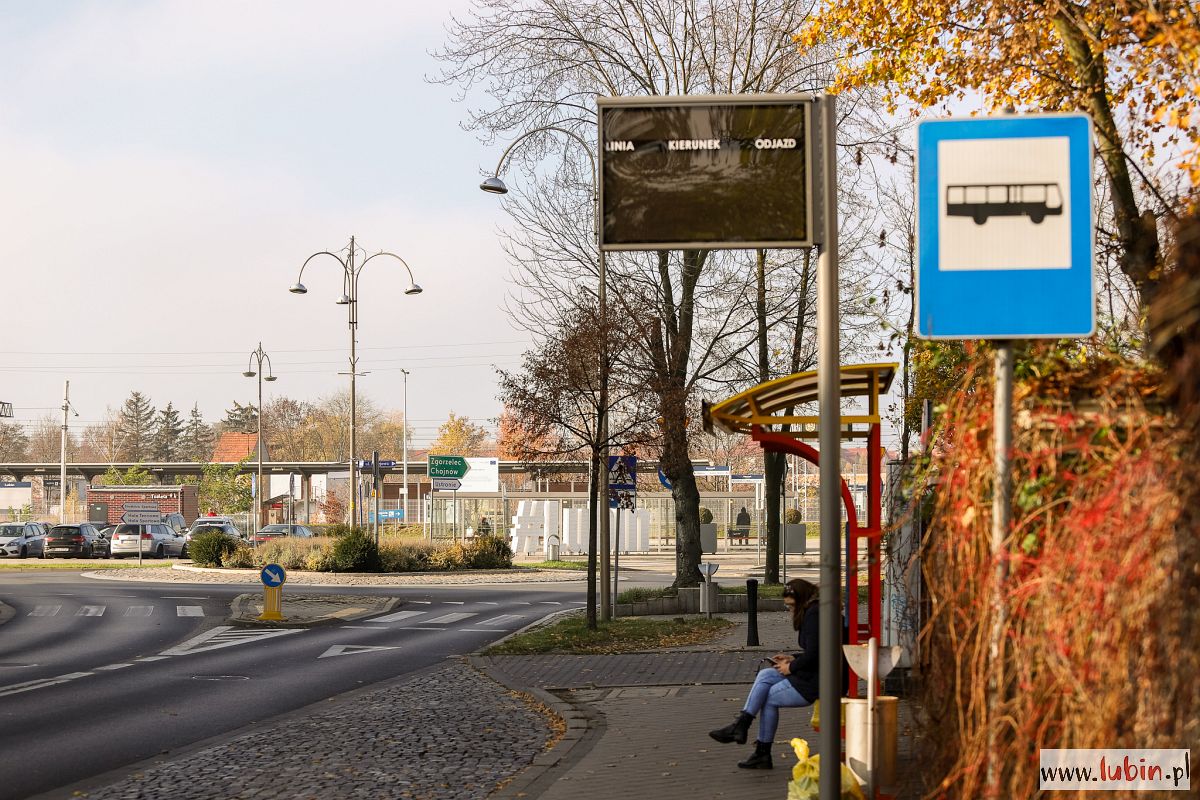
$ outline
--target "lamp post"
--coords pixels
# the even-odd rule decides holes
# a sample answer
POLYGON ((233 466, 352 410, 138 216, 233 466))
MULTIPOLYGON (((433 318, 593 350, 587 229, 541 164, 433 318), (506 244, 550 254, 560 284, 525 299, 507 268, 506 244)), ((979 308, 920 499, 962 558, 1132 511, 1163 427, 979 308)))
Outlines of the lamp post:
POLYGON ((350 377, 350 442, 349 446, 350 502, 350 517, 352 526, 358 523, 357 512, 356 397, 357 356, 356 352, 358 281, 363 269, 372 260, 380 256, 387 256, 400 262, 408 273, 410 285, 405 291, 405 295, 418 295, 423 289, 415 283, 411 269, 402 258, 392 252, 380 251, 356 263, 357 256, 366 254, 356 243, 355 237, 351 236, 349 246, 343 251, 344 257, 329 251, 320 251, 309 256, 302 264, 296 282, 288 290, 295 294, 304 294, 308 291, 301 281, 304 270, 311 261, 319 256, 329 256, 336 260, 343 270, 343 294, 335 303, 347 306, 350 337, 349 373, 350 377))
POLYGON ((256 444, 257 466, 257 483, 255 495, 255 521, 251 535, 256 534, 262 523, 262 506, 263 480, 262 407, 262 381, 273 382, 277 379, 273 374, 269 356, 264 352, 260 342, 257 348, 249 354, 248 369, 243 372, 244 376, 250 378, 258 377, 257 424, 256 444), (262 374, 264 361, 266 365, 266 375, 262 374), (252 367, 257 366, 257 370, 252 367))
POLYGON ((403 489, 402 512, 403 521, 405 526, 410 523, 407 515, 409 495, 407 466, 408 460, 407 433, 408 422, 407 415, 407 379, 410 372, 406 369, 400 369, 403 376, 403 403, 402 412, 403 416, 402 443, 402 471, 403 489))
MULTIPOLYGON (((598 304, 600 331, 599 395, 597 401, 596 422, 597 452, 593 461, 591 487, 589 491, 593 517, 597 522, 599 537, 598 549, 603 555, 600 565, 600 619, 608 619, 610 612, 608 597, 609 588, 608 494, 606 484, 602 489, 600 484, 606 474, 607 431, 608 371, 606 286, 606 269, 605 252, 598 247, 601 221, 598 200, 599 176, 590 143, 571 129, 552 125, 530 129, 510 143, 502 153, 493 176, 486 179, 480 184, 480 189, 491 194, 505 194, 509 191, 499 176, 507 158, 516 145, 535 134, 545 132, 556 132, 567 136, 582 146, 592 166, 594 215, 593 220, 596 233, 598 261, 598 304)), ((589 563, 588 611, 589 623, 596 618, 596 611, 592 606, 595 596, 594 580, 595 568, 589 563)))

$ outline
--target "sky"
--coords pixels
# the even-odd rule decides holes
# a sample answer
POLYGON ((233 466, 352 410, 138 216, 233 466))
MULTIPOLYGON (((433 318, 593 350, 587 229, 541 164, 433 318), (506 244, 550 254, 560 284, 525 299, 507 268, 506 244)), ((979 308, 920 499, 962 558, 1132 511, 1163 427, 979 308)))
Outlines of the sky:
POLYGON ((497 232, 505 219, 497 199, 478 190, 482 169, 493 167, 503 145, 487 147, 459 126, 468 111, 453 88, 426 81, 440 66, 427 54, 441 45, 451 10, 464 10, 467 2, 404 3, 358 0, 351 6, 308 0, 207 1, 8 3, 0 28, 0 150, 5 334, 0 339, 0 400, 11 402, 21 423, 60 413, 64 380, 70 379, 74 429, 98 420, 137 389, 160 408, 170 402, 186 411, 196 402, 207 420, 216 422, 233 402, 254 403, 258 382, 241 374, 260 341, 278 378, 263 394, 312 401, 347 388, 349 333, 346 307, 334 304, 341 291, 342 266, 327 255, 312 261, 304 273, 307 296, 287 292, 309 254, 345 249, 352 234, 368 254, 387 249, 405 259, 424 293, 406 297, 407 275, 399 262, 383 257, 368 264, 359 283, 359 367, 358 392, 385 409, 401 409, 407 368, 407 404, 416 446, 431 440, 450 411, 484 423, 498 415, 493 365, 514 368, 529 338, 513 326, 500 302, 512 288, 497 232))

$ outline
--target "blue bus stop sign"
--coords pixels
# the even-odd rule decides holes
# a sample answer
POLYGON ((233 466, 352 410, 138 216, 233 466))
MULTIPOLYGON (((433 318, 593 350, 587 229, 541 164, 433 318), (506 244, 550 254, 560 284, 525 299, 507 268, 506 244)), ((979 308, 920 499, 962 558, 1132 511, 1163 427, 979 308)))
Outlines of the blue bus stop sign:
POLYGON ((1006 339, 1087 337, 1095 331, 1094 232, 1092 193, 1092 134, 1090 118, 1082 114, 1053 114, 925 121, 918 125, 916 182, 918 253, 915 299, 918 336, 931 339, 1006 339))

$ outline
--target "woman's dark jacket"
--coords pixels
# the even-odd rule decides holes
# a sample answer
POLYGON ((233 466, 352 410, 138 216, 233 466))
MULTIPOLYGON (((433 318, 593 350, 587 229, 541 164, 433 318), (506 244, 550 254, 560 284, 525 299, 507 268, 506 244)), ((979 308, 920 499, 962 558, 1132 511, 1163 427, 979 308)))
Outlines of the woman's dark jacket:
MULTIPOLYGON (((788 679, 794 688, 809 702, 815 701, 819 695, 819 604, 814 602, 804 612, 798 635, 799 652, 795 654, 790 665, 788 679)), ((840 694, 844 694, 848 681, 848 664, 843 656, 840 694)), ((842 641, 847 641, 848 631, 843 626, 842 641)))

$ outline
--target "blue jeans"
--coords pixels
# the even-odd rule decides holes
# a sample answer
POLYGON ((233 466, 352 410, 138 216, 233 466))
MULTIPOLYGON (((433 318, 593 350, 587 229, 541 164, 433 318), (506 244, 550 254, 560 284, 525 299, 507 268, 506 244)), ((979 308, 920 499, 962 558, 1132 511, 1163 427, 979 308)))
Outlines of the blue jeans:
POLYGON ((778 724, 779 714, 778 709, 784 707, 801 707, 811 705, 811 701, 803 697, 792 685, 788 679, 773 668, 765 668, 760 670, 750 691, 743 710, 753 716, 759 716, 760 712, 758 741, 766 743, 773 742, 778 724))

